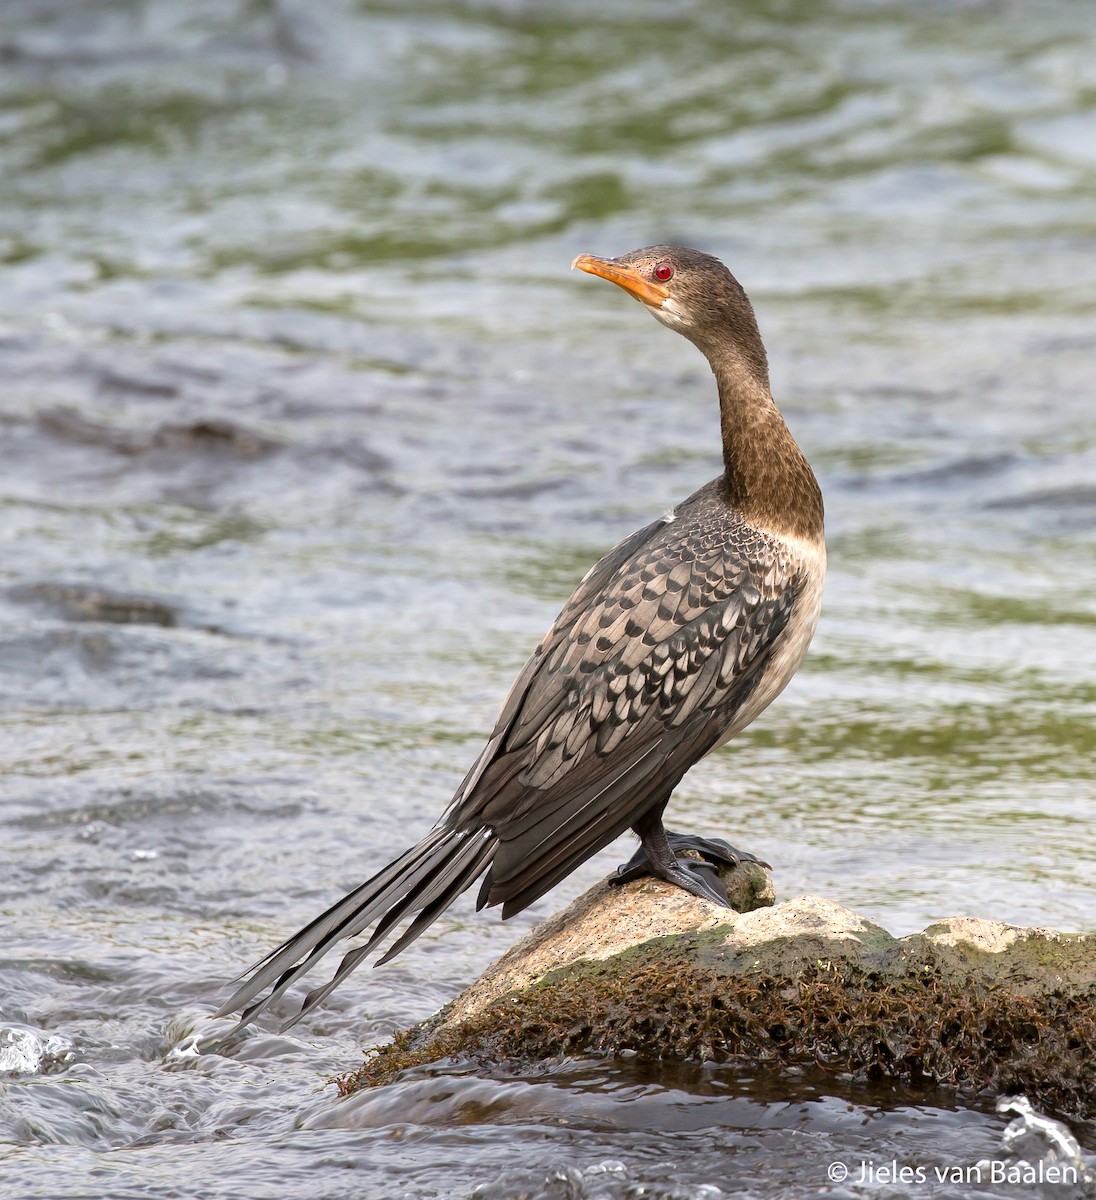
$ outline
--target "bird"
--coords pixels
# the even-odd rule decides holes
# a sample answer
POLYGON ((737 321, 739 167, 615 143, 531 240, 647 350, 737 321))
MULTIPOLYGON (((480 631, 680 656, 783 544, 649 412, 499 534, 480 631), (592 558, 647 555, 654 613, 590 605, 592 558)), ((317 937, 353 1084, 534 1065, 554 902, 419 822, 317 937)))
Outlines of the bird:
POLYGON ((404 950, 481 876, 476 909, 501 905, 504 920, 526 908, 629 828, 641 840, 638 854, 618 872, 620 879, 648 872, 714 904, 728 904, 711 864, 757 858, 722 841, 668 833, 662 819, 671 794, 691 765, 749 725, 783 690, 807 653, 819 618, 826 565, 822 494, 814 474, 772 398, 766 353, 752 306, 741 284, 717 257, 680 245, 653 245, 610 259, 582 253, 571 267, 618 285, 664 325, 689 339, 705 355, 715 377, 721 424, 723 472, 681 502, 619 543, 588 571, 514 681, 489 738, 436 824, 420 841, 249 968, 217 1015, 239 1014, 239 1027, 251 1022, 342 940, 370 931, 367 940, 348 949, 330 980, 310 990, 284 1030, 316 1006, 369 954, 382 951, 377 966, 404 950))

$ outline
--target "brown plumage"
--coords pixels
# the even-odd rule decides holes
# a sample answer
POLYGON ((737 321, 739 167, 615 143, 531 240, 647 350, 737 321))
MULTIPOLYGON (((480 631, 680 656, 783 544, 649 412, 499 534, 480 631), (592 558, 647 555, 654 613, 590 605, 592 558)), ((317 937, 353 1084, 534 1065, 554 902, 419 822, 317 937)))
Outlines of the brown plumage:
MULTIPOLYGON (((743 728, 779 694, 803 658, 817 622, 825 565, 821 496, 813 474, 770 397, 765 353, 750 304, 740 285, 716 258, 682 247, 657 245, 610 261, 581 255, 573 265, 615 282, 647 306, 657 319, 692 340, 709 360, 718 383, 725 471, 668 514, 625 539, 588 572, 511 688, 492 734, 440 820, 422 841, 293 936, 250 970, 219 1015, 240 1010, 243 1023, 265 1008, 339 941, 373 927, 368 941, 346 953, 333 979, 309 993, 294 1020, 320 1001, 403 921, 408 925, 379 961, 386 961, 410 943, 482 874, 478 906, 501 904, 504 919, 527 906, 629 827, 641 837, 646 869, 716 903, 726 903, 709 874, 675 855, 660 818, 672 791, 691 764, 743 728)), ((722 843, 709 843, 713 857, 743 857, 722 843)))

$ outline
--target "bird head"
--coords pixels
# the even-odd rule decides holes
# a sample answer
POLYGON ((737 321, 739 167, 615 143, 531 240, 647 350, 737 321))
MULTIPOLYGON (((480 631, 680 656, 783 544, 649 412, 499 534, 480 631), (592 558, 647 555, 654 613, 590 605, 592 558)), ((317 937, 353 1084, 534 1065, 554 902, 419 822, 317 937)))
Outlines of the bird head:
POLYGON ((587 254, 576 256, 571 267, 613 282, 642 304, 663 324, 693 341, 715 366, 716 359, 734 353, 746 362, 755 374, 767 384, 767 361, 752 307, 746 293, 732 273, 715 257, 691 248, 674 245, 656 245, 629 252, 617 258, 603 258, 587 254))

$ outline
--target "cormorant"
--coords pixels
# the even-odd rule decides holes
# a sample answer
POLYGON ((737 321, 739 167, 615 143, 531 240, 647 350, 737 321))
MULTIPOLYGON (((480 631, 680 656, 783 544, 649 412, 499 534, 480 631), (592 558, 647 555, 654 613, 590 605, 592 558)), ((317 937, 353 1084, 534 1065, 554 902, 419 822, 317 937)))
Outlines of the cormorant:
POLYGON ((642 840, 631 874, 642 868, 718 905, 727 903, 713 872, 691 858, 677 858, 673 847, 700 846, 709 860, 752 858, 718 841, 668 837, 661 818, 672 791, 692 764, 745 727, 783 690, 805 655, 819 616, 825 569, 822 498, 816 479, 771 397, 766 356, 750 301, 739 283, 720 261, 695 249, 658 244, 610 260, 581 254, 571 266, 611 281, 642 303, 657 320, 691 340, 708 359, 718 385, 724 471, 662 517, 626 538, 590 569, 518 676, 486 745, 440 819, 421 841, 251 967, 218 1016, 241 1010, 241 1025, 263 1010, 341 940, 374 928, 366 942, 347 951, 332 979, 309 992, 291 1024, 320 1001, 403 921, 409 924, 378 961, 384 963, 407 946, 482 874, 477 907, 501 905, 504 920, 523 909, 629 828, 642 840))

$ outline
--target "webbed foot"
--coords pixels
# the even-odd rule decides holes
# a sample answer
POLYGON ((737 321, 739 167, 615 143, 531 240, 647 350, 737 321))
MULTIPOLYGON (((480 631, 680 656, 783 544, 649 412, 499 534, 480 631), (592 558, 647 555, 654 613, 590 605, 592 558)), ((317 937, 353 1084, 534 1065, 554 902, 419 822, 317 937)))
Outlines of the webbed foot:
POLYGON ((662 853, 658 838, 645 838, 631 859, 617 869, 609 882, 618 885, 652 874, 678 886, 691 893, 725 907, 730 907, 725 888, 719 876, 719 867, 735 867, 741 862, 755 862, 769 870, 769 864, 751 853, 739 850, 722 839, 701 837, 664 831, 664 843, 669 854, 662 853))

